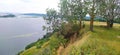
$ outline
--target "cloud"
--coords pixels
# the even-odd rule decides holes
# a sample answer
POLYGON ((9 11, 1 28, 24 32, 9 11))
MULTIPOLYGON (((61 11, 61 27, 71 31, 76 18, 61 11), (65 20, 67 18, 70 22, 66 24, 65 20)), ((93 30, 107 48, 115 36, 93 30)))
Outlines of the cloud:
POLYGON ((45 13, 46 9, 49 8, 55 8, 57 11, 58 7, 57 9, 59 1, 60 0, 1 0, 0 5, 0 9, 1 7, 0 12, 13 12, 26 13, 45 13))
POLYGON ((19 0, 0 0, 1 1, 0 4, 5 4, 8 5, 6 4, 10 5, 15 4, 23 2, 19 0))

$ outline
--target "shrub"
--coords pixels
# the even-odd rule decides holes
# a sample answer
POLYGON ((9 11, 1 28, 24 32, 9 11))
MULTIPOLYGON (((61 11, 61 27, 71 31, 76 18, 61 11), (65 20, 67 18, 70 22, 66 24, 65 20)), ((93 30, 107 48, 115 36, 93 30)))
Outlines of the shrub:
POLYGON ((41 47, 45 42, 49 41, 49 37, 52 37, 50 36, 54 34, 50 32, 45 35, 44 36, 42 39, 38 39, 36 45, 37 48, 41 48, 41 47))
POLYGON ((25 51, 26 50, 36 45, 36 42, 32 42, 34 43, 31 43, 25 47, 25 51))
POLYGON ((66 39, 63 39, 65 38, 61 35, 57 35, 57 33, 55 33, 50 37, 49 42, 49 43, 46 47, 42 48, 42 50, 39 55, 56 55, 58 53, 56 52, 58 47, 61 45, 65 45, 66 41, 66 39))
POLYGON ((68 23, 66 24, 62 24, 62 27, 60 31, 63 36, 68 39, 71 38, 69 37, 75 34, 73 33, 78 33, 80 29, 80 28, 79 24, 72 24, 68 23))
POLYGON ((44 38, 48 38, 54 33, 48 32, 47 34, 42 37, 44 38))
POLYGON ((64 36, 55 34, 56 35, 53 35, 50 39, 50 43, 49 44, 52 49, 55 48, 57 49, 60 45, 65 45, 65 44, 67 40, 63 38, 65 37, 64 36))
POLYGON ((39 39, 36 44, 37 49, 38 48, 41 48, 42 45, 50 39, 46 38, 41 38, 43 39, 39 39))

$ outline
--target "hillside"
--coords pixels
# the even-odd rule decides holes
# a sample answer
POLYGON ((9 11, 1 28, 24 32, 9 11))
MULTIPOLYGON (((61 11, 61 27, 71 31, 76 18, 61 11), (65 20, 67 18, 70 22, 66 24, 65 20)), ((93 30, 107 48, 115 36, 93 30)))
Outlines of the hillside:
MULTIPOLYGON (((89 23, 87 20, 85 23, 85 28, 79 32, 83 32, 83 34, 81 35, 78 36, 80 37, 74 38, 74 37, 70 39, 70 41, 66 47, 64 48, 62 45, 56 44, 60 42, 56 42, 59 41, 60 38, 53 37, 57 34, 54 34, 50 37, 48 41, 45 41, 41 48, 36 48, 38 47, 34 46, 22 52, 20 55, 44 55, 40 53, 44 53, 42 52, 46 53, 50 53, 48 52, 51 51, 52 54, 50 55, 120 55, 120 24, 114 24, 114 27, 110 29, 108 29, 104 27, 107 24, 103 22, 95 22, 94 25, 94 32, 90 32, 89 29, 89 23), (44 50, 50 48, 51 48, 52 45, 53 49, 53 50, 44 50), (55 44, 50 44, 53 43, 55 44), (55 45, 56 47, 54 47, 55 45), (57 49, 55 48, 57 47, 57 49)), ((61 40, 63 40, 62 38, 61 40)))
MULTIPOLYGON (((95 22, 95 28, 94 32, 89 32, 89 31, 85 34, 84 34, 82 39, 76 41, 72 44, 66 48, 65 47, 64 51, 62 51, 63 54, 61 55, 81 55, 79 54, 84 55, 89 55, 87 54, 94 55, 120 55, 119 51, 120 53, 120 37, 119 39, 120 35, 120 25, 119 24, 115 24, 114 26, 115 27, 111 29, 107 29, 101 25, 105 25, 105 23, 101 22, 95 22)), ((87 24, 89 23, 87 22, 86 22, 87 24)))

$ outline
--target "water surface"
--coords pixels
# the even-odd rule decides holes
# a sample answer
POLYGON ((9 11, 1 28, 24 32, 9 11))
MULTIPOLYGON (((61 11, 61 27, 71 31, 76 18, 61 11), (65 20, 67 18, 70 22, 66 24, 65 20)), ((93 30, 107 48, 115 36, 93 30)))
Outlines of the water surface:
POLYGON ((42 30, 42 26, 45 25, 43 18, 42 17, 40 18, 0 18, 0 55, 16 55, 19 51, 24 50, 25 46, 28 45, 28 44, 33 42, 40 38, 42 38, 45 33, 46 32, 42 30))

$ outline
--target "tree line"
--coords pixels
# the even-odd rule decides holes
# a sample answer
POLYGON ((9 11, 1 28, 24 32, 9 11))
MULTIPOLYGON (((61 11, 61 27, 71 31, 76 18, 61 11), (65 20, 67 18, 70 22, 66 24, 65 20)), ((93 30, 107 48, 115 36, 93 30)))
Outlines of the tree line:
POLYGON ((83 22, 85 18, 88 13, 90 17, 90 28, 89 26, 90 31, 94 31, 93 27, 94 23, 94 18, 96 17, 100 17, 105 19, 107 26, 107 28, 112 28, 113 26, 114 20, 119 20, 120 18, 120 0, 60 0, 59 6, 57 7, 59 7, 59 11, 57 11, 54 9, 48 8, 46 13, 48 14, 43 18, 46 20, 46 21, 48 25, 46 26, 48 27, 43 27, 46 29, 50 31, 55 31, 62 30, 63 28, 64 25, 65 27, 65 23, 68 23, 72 25, 79 24, 79 29, 77 30, 81 30, 82 28, 82 24, 83 26, 82 20, 83 22))

